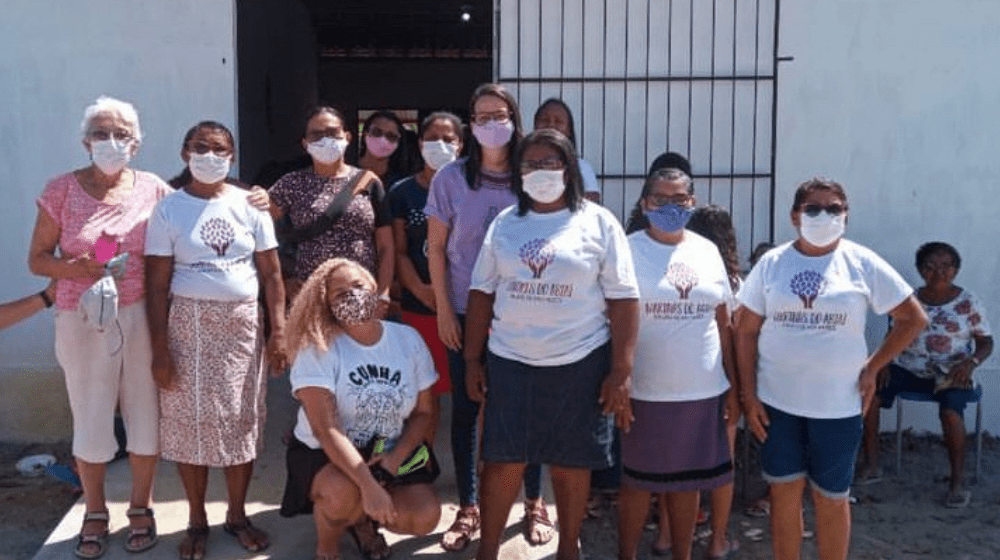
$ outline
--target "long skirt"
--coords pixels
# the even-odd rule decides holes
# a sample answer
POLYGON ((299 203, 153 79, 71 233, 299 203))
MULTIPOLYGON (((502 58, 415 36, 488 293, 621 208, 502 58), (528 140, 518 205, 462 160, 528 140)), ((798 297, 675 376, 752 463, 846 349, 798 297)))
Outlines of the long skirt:
POLYGON ((260 309, 257 301, 227 302, 186 298, 174 295, 172 299, 168 327, 169 346, 176 373, 174 388, 160 391, 160 438, 162 458, 176 462, 213 467, 238 465, 254 460, 261 446, 265 416, 266 381, 263 372, 261 351, 263 340, 260 309))

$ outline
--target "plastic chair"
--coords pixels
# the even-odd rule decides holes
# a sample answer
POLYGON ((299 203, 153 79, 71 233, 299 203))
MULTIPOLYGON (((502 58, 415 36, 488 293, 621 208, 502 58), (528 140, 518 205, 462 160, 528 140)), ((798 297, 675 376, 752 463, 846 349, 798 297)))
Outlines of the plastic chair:
MULTIPOLYGON (((898 399, 896 406, 897 411, 896 434, 896 471, 897 477, 901 472, 902 434, 903 400, 918 402, 935 402, 931 394, 904 391, 897 394, 896 398, 898 399)), ((975 468, 972 483, 978 482, 981 467, 982 445, 983 434, 982 429, 982 385, 977 383, 975 387, 976 398, 967 402, 976 402, 975 437, 976 441, 975 458, 975 468)))

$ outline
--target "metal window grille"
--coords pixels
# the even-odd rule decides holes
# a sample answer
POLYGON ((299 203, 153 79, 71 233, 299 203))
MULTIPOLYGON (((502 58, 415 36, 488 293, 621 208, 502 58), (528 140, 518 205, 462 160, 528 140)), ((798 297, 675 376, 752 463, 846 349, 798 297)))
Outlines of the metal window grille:
POLYGON ((495 0, 494 78, 515 93, 527 124, 541 102, 550 97, 561 97, 574 111, 578 151, 594 168, 601 182, 604 205, 626 219, 637 199, 648 165, 657 155, 669 150, 686 155, 692 163, 698 202, 719 204, 732 212, 741 254, 744 258, 756 243, 772 240, 774 212, 774 178, 778 0, 495 0))

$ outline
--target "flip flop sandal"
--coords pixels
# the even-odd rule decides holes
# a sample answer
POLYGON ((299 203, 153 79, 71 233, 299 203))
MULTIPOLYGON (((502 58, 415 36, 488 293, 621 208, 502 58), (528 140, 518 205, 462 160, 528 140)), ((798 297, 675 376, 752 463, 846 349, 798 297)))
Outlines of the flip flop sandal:
POLYGON ((268 548, 269 544, 267 534, 263 531, 255 527, 247 517, 241 521, 237 522, 226 521, 222 527, 225 532, 235 537, 243 548, 249 552, 259 552, 268 548), (249 545, 244 541, 243 536, 248 537, 250 541, 249 545))
POLYGON ((672 551, 672 547, 668 546, 663 548, 656 547, 655 541, 651 546, 651 555, 658 557, 666 557, 671 555, 672 551))
POLYGON ((186 536, 179 546, 178 551, 180 560, 203 560, 205 556, 205 552, 209 530, 209 526, 189 526, 186 530, 186 536), (189 555, 182 552, 185 543, 190 543, 191 547, 189 555))
POLYGON ((704 557, 706 560, 729 560, 740 548, 738 541, 727 541, 727 549, 722 554, 715 556, 710 555, 707 549, 704 557))
POLYGON ((958 509, 967 507, 969 505, 971 498, 971 492, 967 490, 956 492, 949 492, 944 505, 949 508, 958 509))
POLYGON ((149 519, 150 523, 147 527, 141 528, 130 528, 128 535, 124 544, 124 549, 131 553, 139 553, 150 549, 157 543, 158 539, 153 509, 146 507, 139 508, 131 508, 127 510, 126 514, 129 519, 144 517, 149 519), (136 541, 144 538, 146 541, 139 545, 132 544, 136 541))
POLYGON ((83 527, 78 537, 78 541, 73 553, 78 557, 84 559, 95 559, 100 557, 107 551, 107 541, 109 534, 107 524, 109 520, 109 515, 107 511, 89 512, 85 513, 83 521, 84 525, 92 521, 104 521, 105 527, 101 533, 93 534, 83 534, 83 527), (88 553, 83 550, 86 545, 96 545, 96 551, 88 553))
POLYGON ((744 514, 750 517, 759 518, 770 517, 770 501, 766 499, 761 499, 745 509, 744 514))
POLYGON ((474 506, 469 506, 460 509, 454 522, 444 534, 442 534, 441 545, 444 550, 451 552, 457 552, 465 549, 471 541, 473 536, 480 528, 481 523, 479 510, 474 506))
POLYGON ((366 516, 362 521, 348 528, 349 532, 362 555, 369 560, 385 560, 391 555, 391 549, 384 537, 379 531, 377 522, 366 516))
POLYGON ((544 501, 540 500, 534 508, 525 503, 525 537, 530 544, 536 546, 543 545, 551 541, 555 534, 555 527, 548 516, 544 501))

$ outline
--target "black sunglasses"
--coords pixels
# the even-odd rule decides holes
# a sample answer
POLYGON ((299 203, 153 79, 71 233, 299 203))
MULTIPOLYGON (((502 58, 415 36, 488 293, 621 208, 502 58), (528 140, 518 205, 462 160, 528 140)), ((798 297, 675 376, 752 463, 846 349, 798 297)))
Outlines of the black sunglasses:
POLYGON ((821 212, 825 212, 833 216, 839 216, 847 211, 847 206, 839 203, 829 205, 809 204, 802 206, 802 211, 807 215, 811 217, 817 217, 821 212))

